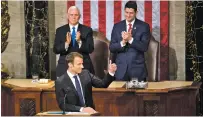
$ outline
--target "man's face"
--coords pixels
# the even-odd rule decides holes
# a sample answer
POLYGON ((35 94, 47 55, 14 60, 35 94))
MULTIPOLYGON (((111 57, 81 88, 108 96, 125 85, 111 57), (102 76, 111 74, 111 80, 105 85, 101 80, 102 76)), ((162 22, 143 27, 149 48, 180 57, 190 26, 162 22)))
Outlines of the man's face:
POLYGON ((75 57, 73 63, 73 65, 71 62, 72 66, 72 71, 76 73, 77 74, 81 73, 83 68, 84 68, 83 63, 83 59, 79 57, 75 57))
POLYGON ((75 25, 79 22, 80 16, 79 11, 76 9, 70 9, 68 15, 68 20, 69 24, 74 25, 75 25))
POLYGON ((131 22, 135 19, 137 11, 136 13, 133 8, 125 8, 125 17, 128 22, 131 22))

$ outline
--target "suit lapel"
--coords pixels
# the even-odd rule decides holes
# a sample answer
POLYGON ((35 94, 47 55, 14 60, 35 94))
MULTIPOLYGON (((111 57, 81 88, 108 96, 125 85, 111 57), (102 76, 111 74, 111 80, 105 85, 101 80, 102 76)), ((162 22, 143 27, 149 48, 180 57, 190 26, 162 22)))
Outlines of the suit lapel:
POLYGON ((81 34, 81 36, 80 35, 81 40, 84 40, 86 38, 82 38, 83 36, 82 32, 85 32, 83 31, 82 30, 82 26, 79 22, 78 27, 77 32, 78 30, 81 34))
POLYGON ((65 30, 66 28, 66 32, 70 32, 71 33, 70 29, 69 24, 67 24, 65 30))
POLYGON ((132 35, 134 35, 136 33, 137 23, 138 23, 136 18, 135 17, 135 21, 133 25, 132 31, 132 35))
POLYGON ((127 27, 126 24, 126 20, 124 20, 122 24, 122 31, 127 31, 126 28, 127 27))
POLYGON ((68 85, 65 85, 66 90, 69 86, 72 90, 73 89, 74 92, 78 95, 76 90, 70 78, 67 73, 65 74, 64 83, 68 85))
MULTIPOLYGON (((72 33, 71 32, 70 29, 69 24, 67 24, 64 29, 65 29, 65 33, 64 31, 65 34, 65 38, 67 33, 68 32, 72 33)), ((66 38, 65 39, 64 37, 65 41, 66 41, 66 38)))
POLYGON ((80 30, 82 30, 82 26, 79 22, 78 27, 77 31, 83 32, 80 30))
MULTIPOLYGON (((67 85, 65 85, 66 90, 69 86, 72 90, 73 88, 73 90, 76 94, 77 95, 78 95, 77 90, 76 91, 75 87, 72 82, 70 78, 67 73, 65 74, 64 83, 67 83, 67 85)), ((85 86, 84 83, 85 85, 85 80, 83 75, 82 74, 78 74, 82 87, 84 99, 85 99, 85 86)), ((85 100, 85 102, 86 102, 86 101, 85 100)))

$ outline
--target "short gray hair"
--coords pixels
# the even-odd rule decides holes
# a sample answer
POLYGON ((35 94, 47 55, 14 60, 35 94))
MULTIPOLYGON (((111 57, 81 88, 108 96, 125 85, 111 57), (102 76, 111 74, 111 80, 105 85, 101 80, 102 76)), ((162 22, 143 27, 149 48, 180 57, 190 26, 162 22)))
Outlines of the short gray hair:
POLYGON ((79 14, 80 15, 81 15, 80 12, 79 8, 76 6, 73 6, 69 7, 68 11, 68 15, 71 9, 75 9, 78 10, 79 14))

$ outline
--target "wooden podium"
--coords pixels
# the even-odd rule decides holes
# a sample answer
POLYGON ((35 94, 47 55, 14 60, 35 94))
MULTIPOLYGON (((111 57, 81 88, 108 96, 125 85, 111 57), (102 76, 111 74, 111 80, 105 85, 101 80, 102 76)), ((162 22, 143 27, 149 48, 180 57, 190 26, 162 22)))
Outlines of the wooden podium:
MULTIPOLYGON (((103 116, 196 116, 196 98, 199 91, 200 83, 194 86, 191 86, 192 82, 182 81, 164 81, 162 82, 149 82, 149 85, 147 89, 128 89, 122 88, 125 82, 114 82, 107 88, 93 88, 93 96, 96 110, 103 116)), ((46 112, 52 110, 56 111, 60 110, 56 101, 54 85, 53 81, 46 85, 41 85, 31 83, 31 79, 9 79, 9 80, 2 82, 1 99, 2 97, 1 106, 1 110, 2 116, 26 116, 35 115, 41 112, 46 112)))
POLYGON ((64 114, 62 114, 62 111, 50 111, 46 112, 42 112, 37 114, 36 116, 98 116, 101 114, 97 113, 91 113, 93 114, 78 112, 67 112, 64 114))
POLYGON ((102 114, 100 115, 109 116, 127 116, 125 115, 132 116, 195 116, 196 114, 196 97, 199 92, 198 89, 199 91, 200 84, 199 84, 195 86, 191 86, 192 82, 182 81, 165 81, 161 82, 149 82, 148 88, 146 89, 131 89, 119 88, 126 84, 124 83, 126 82, 114 82, 110 85, 108 89, 94 89, 94 101, 96 105, 96 110, 102 114))

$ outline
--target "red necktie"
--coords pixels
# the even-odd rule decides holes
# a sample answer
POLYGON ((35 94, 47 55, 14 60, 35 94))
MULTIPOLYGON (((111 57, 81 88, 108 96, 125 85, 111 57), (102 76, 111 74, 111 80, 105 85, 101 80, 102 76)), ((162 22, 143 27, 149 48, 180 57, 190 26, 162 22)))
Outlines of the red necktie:
POLYGON ((128 32, 131 32, 132 28, 132 24, 130 23, 129 22, 128 27, 129 25, 128 32))

